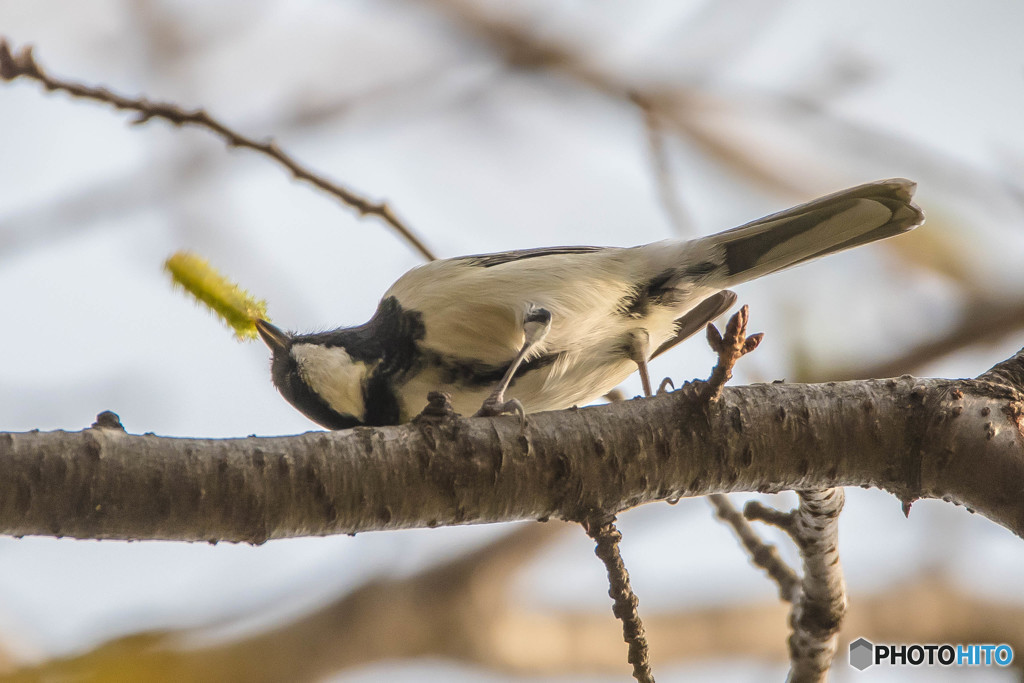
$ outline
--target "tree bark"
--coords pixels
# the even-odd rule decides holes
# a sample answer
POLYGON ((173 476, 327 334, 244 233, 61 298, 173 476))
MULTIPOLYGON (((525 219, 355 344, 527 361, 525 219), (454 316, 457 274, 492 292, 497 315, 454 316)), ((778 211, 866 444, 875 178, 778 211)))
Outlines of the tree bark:
POLYGON ((854 485, 889 490, 908 506, 915 498, 937 498, 962 504, 1024 537, 1024 451, 1021 430, 1023 361, 1020 353, 974 380, 903 378, 807 385, 767 384, 726 388, 720 400, 708 407, 691 384, 671 394, 601 406, 530 415, 526 427, 513 418, 477 418, 289 436, 228 439, 187 439, 128 434, 111 427, 74 432, 0 433, 0 533, 101 538, 262 542, 274 538, 557 517, 580 522, 599 512, 614 514, 643 503, 716 492, 802 490, 854 485))

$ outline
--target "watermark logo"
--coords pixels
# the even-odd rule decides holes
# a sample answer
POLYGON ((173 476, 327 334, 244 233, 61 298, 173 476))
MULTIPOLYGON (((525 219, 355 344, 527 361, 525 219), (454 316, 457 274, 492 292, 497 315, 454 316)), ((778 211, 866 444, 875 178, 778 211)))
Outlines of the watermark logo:
POLYGON ((858 638, 849 644, 849 664, 860 672, 874 665, 891 666, 996 666, 1005 667, 1012 663, 1014 656, 1013 648, 1006 644, 875 644, 864 638, 858 638))
POLYGON ((858 639, 850 643, 850 664, 861 672, 873 664, 873 644, 862 637, 858 639))

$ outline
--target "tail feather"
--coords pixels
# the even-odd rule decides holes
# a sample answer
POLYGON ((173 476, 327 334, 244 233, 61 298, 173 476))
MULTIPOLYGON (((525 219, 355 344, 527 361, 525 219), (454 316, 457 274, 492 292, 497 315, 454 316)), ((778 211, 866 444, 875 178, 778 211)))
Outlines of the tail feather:
POLYGON ((717 262, 713 278, 717 286, 728 287, 823 256, 909 231, 924 221, 923 213, 911 200, 916 184, 905 179, 890 179, 847 189, 700 240, 707 245, 712 261, 717 262))

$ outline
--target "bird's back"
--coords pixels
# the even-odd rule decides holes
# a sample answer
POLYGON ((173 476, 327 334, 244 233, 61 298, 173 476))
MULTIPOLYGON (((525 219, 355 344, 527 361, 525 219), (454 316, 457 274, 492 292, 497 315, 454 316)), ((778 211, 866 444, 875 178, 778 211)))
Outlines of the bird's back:
POLYGON ((404 389, 411 406, 423 402, 415 393, 429 386, 448 391, 464 401, 463 410, 486 394, 484 378, 498 377, 524 344, 523 317, 532 305, 551 312, 551 329, 534 351, 509 391, 530 411, 561 408, 598 398, 627 377, 636 368, 622 349, 637 329, 648 335, 651 350, 673 342, 677 320, 711 295, 733 285, 804 262, 909 230, 924 220, 920 210, 910 202, 915 184, 898 178, 851 188, 727 231, 691 241, 671 240, 629 248, 603 247, 553 247, 462 257, 432 262, 411 270, 393 285, 384 297, 394 297, 405 310, 424 311, 425 334, 420 344, 443 368, 431 367, 404 389))

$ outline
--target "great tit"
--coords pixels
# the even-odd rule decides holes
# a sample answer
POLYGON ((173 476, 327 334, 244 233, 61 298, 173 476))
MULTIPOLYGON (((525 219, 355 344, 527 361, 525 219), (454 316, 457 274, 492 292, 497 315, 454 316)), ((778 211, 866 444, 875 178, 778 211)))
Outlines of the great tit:
POLYGON ((284 398, 313 421, 329 429, 400 424, 416 416, 426 404, 429 391, 447 391, 456 412, 500 411, 514 404, 528 412, 562 409, 596 400, 639 369, 649 394, 646 362, 705 326, 736 300, 728 287, 830 254, 902 233, 923 223, 923 212, 911 201, 915 183, 902 179, 890 179, 850 188, 721 233, 687 241, 667 240, 630 248, 582 246, 539 248, 437 260, 409 270, 384 294, 373 317, 363 325, 310 334, 290 334, 261 319, 256 328, 272 352, 272 380, 284 398))

